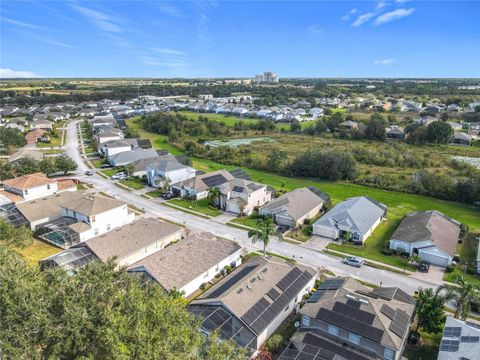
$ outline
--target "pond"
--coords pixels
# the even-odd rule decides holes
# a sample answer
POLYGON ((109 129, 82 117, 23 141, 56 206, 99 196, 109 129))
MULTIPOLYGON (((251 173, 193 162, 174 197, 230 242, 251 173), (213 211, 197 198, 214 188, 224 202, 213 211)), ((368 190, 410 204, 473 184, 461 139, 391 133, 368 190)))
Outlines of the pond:
POLYGON ((452 159, 462 162, 466 163, 480 169, 480 158, 475 157, 457 156, 452 156, 452 159))
POLYGON ((234 139, 228 141, 216 140, 210 141, 206 141, 205 144, 206 145, 213 147, 222 147, 220 146, 237 147, 243 145, 248 145, 254 142, 273 142, 277 141, 273 139, 268 137, 256 137, 256 138, 234 139))

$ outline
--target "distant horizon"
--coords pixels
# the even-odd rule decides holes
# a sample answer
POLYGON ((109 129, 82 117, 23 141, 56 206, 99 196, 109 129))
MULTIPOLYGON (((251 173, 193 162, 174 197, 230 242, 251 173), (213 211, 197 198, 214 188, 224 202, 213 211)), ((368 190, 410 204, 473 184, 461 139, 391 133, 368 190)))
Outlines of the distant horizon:
POLYGON ((478 24, 480 1, 353 0, 341 1, 146 1, 115 0, 107 1, 72 1, 4 0, 1 5, 0 28, 2 40, 0 47, 0 78, 252 78, 256 73, 272 70, 282 78, 418 78, 480 78, 480 28, 478 24))

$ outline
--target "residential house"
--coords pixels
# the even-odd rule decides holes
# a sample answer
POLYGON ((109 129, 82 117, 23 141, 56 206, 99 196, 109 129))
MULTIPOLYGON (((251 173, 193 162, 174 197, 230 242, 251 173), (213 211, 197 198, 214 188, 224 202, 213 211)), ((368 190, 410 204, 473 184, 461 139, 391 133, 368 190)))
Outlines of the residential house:
POLYGON ((175 162, 179 162, 176 157, 168 153, 159 155, 159 151, 157 151, 157 155, 156 157, 141 159, 135 161, 129 164, 129 171, 131 171, 130 176, 141 177, 147 176, 147 166, 152 163, 162 160, 166 160, 175 162))
POLYGON ((437 360, 459 360, 478 359, 480 350, 480 323, 473 321, 466 321, 455 318, 451 316, 447 316, 447 317, 439 349, 437 360))
POLYGON ((28 146, 29 145, 33 145, 41 141, 49 141, 50 139, 49 133, 42 129, 37 128, 27 133, 24 138, 28 146))
POLYGON ((144 159, 150 159, 154 158, 158 156, 156 150, 150 149, 134 148, 133 150, 129 151, 120 152, 113 155, 107 158, 108 162, 114 167, 123 166, 127 165, 139 160, 144 159))
POLYGON ((469 146, 471 144, 472 140, 472 136, 468 134, 461 132, 456 132, 453 137, 453 143, 459 145, 469 146))
POLYGON ((108 141, 116 140, 120 140, 124 138, 124 136, 123 132, 119 129, 111 127, 106 128, 102 127, 103 128, 98 128, 95 135, 94 136, 98 144, 100 144, 104 143, 108 141))
POLYGON ((129 266, 129 271, 133 272, 142 273, 148 277, 156 281, 167 291, 177 290, 183 292, 185 296, 189 296, 199 289, 201 285, 209 282, 226 266, 230 266, 237 267, 240 263, 241 247, 233 241, 217 237, 210 233, 193 234, 151 255, 140 260, 129 266))
POLYGON ((353 130, 358 128, 358 123, 354 121, 348 120, 339 124, 339 129, 341 129, 349 131, 353 130))
POLYGON ((195 176, 195 177, 175 183, 171 185, 172 192, 186 198, 196 200, 202 199, 207 197, 209 191, 212 187, 217 186, 234 179, 234 176, 229 172, 223 169, 220 170, 195 176))
POLYGON ((182 164, 178 162, 162 159, 149 163, 146 168, 146 172, 148 183, 152 186, 161 188, 167 185, 173 184, 193 178, 196 176, 196 172, 194 168, 182 164))
POLYGON ((337 278, 329 278, 323 282, 306 302, 300 310, 301 319, 300 327, 291 339, 291 343, 280 356, 278 360, 297 359, 321 359, 318 354, 328 354, 328 359, 369 360, 375 360, 379 359, 392 360, 402 359, 402 354, 407 342, 411 322, 414 315, 415 299, 399 288, 393 287, 383 287, 372 289, 351 278, 337 278))
POLYGON ((39 262, 42 268, 51 268, 60 267, 66 270, 77 270, 82 267, 93 261, 101 261, 105 262, 113 257, 119 266, 128 266, 164 248, 169 244, 181 239, 183 232, 183 228, 179 226, 166 222, 161 222, 151 219, 141 219, 115 229, 109 232, 83 242, 61 252, 48 257, 39 262))
POLYGON ((3 182, 4 189, 0 192, 0 196, 11 197, 17 203, 41 198, 65 191, 76 191, 76 186, 75 182, 69 179, 53 179, 49 178, 41 172, 20 176, 3 182))
POLYGON ((313 234, 319 236, 333 239, 346 238, 346 240, 363 243, 386 216, 387 206, 365 196, 346 199, 335 206, 313 224, 313 234))
POLYGON ((435 265, 444 266, 450 265, 456 252, 456 249, 460 234, 460 223, 435 210, 430 211, 416 212, 407 214, 390 238, 389 245, 391 249, 399 250, 406 253, 419 255, 422 259, 435 265))
POLYGON ((29 126, 31 130, 35 129, 52 130, 53 128, 53 122, 49 120, 36 120, 38 121, 33 121, 29 122, 29 126))
POLYGON ((392 127, 386 130, 386 138, 389 139, 402 139, 406 136, 405 135, 404 129, 396 126, 394 127, 392 127))
POLYGON ((329 196, 323 193, 314 187, 308 188, 300 188, 284 194, 278 198, 271 201, 265 205, 259 208, 259 215, 271 216, 276 224, 293 228, 303 224, 305 220, 314 218, 320 211, 325 203, 329 201, 329 196))
POLYGON ((419 118, 414 121, 422 125, 427 126, 432 123, 438 120, 438 119, 432 116, 423 116, 419 118))
POLYGON ((111 140, 100 144, 98 148, 100 154, 108 158, 116 154, 123 152, 131 151, 140 146, 138 144, 138 139, 122 139, 120 140, 111 140))
POLYGON ((9 157, 8 160, 9 163, 14 164, 20 160, 21 159, 27 157, 31 158, 37 161, 40 161, 45 157, 43 152, 32 147, 23 147, 18 150, 9 157))
POLYGON ((453 122, 447 122, 452 128, 455 132, 460 131, 463 129, 463 125, 461 123, 453 122))
POLYGON ((240 215, 250 215, 256 207, 260 207, 273 199, 273 190, 265 185, 248 180, 242 179, 233 179, 216 187, 220 190, 221 195, 217 202, 220 208, 227 212, 229 212, 240 215))
POLYGON ((252 353, 259 349, 291 313, 297 309, 300 301, 313 288, 317 274, 314 269, 303 265, 292 264, 273 258, 254 257, 242 265, 228 276, 217 283, 189 304, 188 310, 202 318, 201 330, 206 333, 217 331, 223 339, 234 341, 241 347, 252 353))

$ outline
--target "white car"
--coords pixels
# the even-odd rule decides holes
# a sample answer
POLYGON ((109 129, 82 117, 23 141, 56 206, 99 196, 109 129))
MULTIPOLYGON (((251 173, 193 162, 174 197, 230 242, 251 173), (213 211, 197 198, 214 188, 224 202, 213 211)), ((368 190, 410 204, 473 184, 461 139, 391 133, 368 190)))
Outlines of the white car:
POLYGON ((114 174, 111 178, 113 180, 123 180, 127 179, 127 175, 125 173, 122 172, 114 174))
POLYGON ((342 260, 343 263, 348 265, 360 268, 363 264, 365 262, 361 259, 354 257, 348 257, 342 260))

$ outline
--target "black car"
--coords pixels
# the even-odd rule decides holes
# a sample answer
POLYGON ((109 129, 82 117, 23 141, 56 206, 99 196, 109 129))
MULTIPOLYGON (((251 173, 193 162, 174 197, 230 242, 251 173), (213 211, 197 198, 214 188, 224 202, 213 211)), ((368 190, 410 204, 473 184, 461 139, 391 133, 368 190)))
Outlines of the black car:
POLYGON ((421 261, 417 268, 418 271, 421 272, 428 273, 430 265, 430 263, 426 261, 421 261))
POLYGON ((89 176, 93 176, 94 174, 95 173, 91 170, 87 170, 85 173, 85 175, 89 176))
POLYGON ((170 193, 165 193, 161 194, 161 197, 166 200, 169 200, 174 198, 178 196, 177 195, 173 193, 168 192, 170 193))

